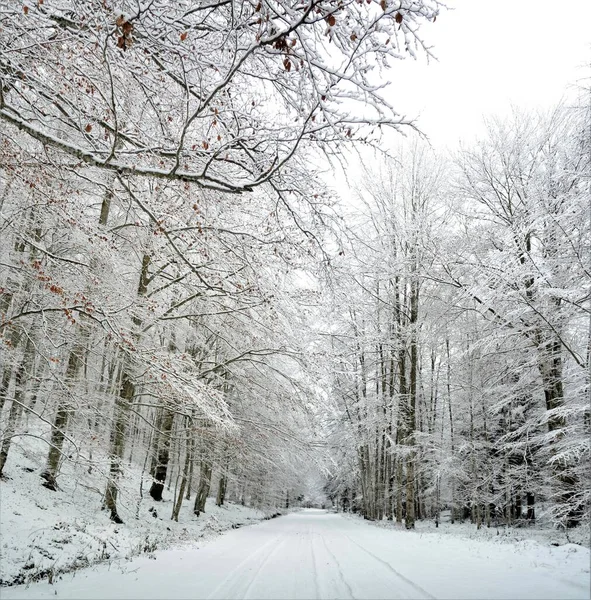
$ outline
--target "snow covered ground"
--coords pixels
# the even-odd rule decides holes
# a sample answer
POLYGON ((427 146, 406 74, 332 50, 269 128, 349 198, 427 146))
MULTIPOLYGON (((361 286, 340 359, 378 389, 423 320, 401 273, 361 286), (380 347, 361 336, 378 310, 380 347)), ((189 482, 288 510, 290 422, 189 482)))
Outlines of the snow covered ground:
POLYGON ((158 551, 115 565, 102 564, 62 576, 53 585, 39 583, 2 589, 1 598, 66 598, 79 599, 102 598, 278 598, 376 598, 541 599, 590 598, 589 550, 574 543, 556 547, 533 541, 507 542, 433 533, 411 532, 393 528, 376 527, 361 520, 314 509, 310 509, 229 532, 202 546, 158 551))
MULTIPOLYGON (((139 555, 151 555, 156 550, 207 540, 228 529, 261 521, 275 511, 266 512, 230 503, 218 508, 213 499, 208 499, 205 512, 197 518, 192 512, 193 500, 185 500, 177 523, 171 520, 173 490, 165 490, 165 501, 156 503, 147 495, 148 483, 144 476, 142 500, 136 501, 142 477, 137 469, 128 467, 120 494, 120 512, 125 524, 116 526, 101 508, 104 479, 96 467, 90 474, 87 467, 72 461, 64 464, 59 482, 61 490, 54 492, 42 487, 41 473, 47 446, 41 440, 29 438, 24 443, 14 444, 7 464, 6 479, 0 481, 0 585, 7 585, 57 577, 62 573, 104 562, 110 562, 139 555)), ((6 589, 0 586, 0 597, 4 596, 6 589)))
POLYGON ((231 503, 217 508, 211 498, 199 519, 192 514, 192 501, 185 501, 178 523, 170 520, 174 490, 165 490, 165 502, 155 504, 146 493, 148 483, 144 479, 142 499, 136 502, 142 473, 128 466, 120 503, 124 525, 115 525, 101 509, 102 476, 99 462, 91 474, 87 466, 70 461, 63 465, 59 492, 52 492, 39 485, 45 447, 40 440, 30 439, 14 447, 6 470, 7 478, 0 483, 0 581, 4 584, 24 583, 0 588, 0 598, 340 598, 589 598, 589 569, 588 528, 566 534, 557 530, 476 528, 469 524, 443 524, 436 530, 432 521, 418 521, 416 532, 408 532, 391 522, 370 523, 355 516, 308 510, 260 523, 270 514, 231 503))

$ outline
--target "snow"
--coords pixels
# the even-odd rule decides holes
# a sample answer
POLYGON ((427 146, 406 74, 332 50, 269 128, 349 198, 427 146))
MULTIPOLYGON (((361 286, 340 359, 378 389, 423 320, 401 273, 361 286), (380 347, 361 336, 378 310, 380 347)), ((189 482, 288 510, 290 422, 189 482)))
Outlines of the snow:
POLYGON ((362 520, 320 510, 308 509, 257 524, 230 531, 204 545, 156 551, 119 564, 99 565, 59 577, 55 584, 39 583, 2 589, 2 598, 144 598, 395 598, 522 599, 589 598, 589 550, 574 543, 556 547, 531 540, 512 542, 505 539, 472 539, 466 536, 377 527, 362 520))
MULTIPOLYGON (((165 502, 154 502, 147 493, 148 483, 144 476, 142 500, 137 501, 141 475, 138 469, 126 467, 126 479, 121 483, 120 512, 125 524, 117 525, 110 520, 107 511, 101 510, 104 475, 98 467, 88 474, 87 465, 71 461, 65 461, 59 481, 60 491, 54 492, 42 487, 41 473, 47 446, 38 438, 28 437, 14 440, 5 472, 7 477, 0 481, 0 585, 35 581, 105 561, 111 562, 142 554, 151 555, 156 548, 167 548, 210 539, 222 531, 268 518, 271 513, 230 503, 218 508, 212 498, 207 499, 205 512, 198 518, 192 513, 193 499, 184 501, 178 523, 171 520, 173 490, 165 490, 165 502), (156 509, 157 517, 150 511, 156 509)), ((5 588, 0 587, 0 598, 5 596, 5 588)))
POLYGON ((41 440, 32 437, 15 440, 6 470, 7 478, 0 483, 0 578, 3 584, 26 583, 0 588, 0 598, 351 598, 589 598, 589 569, 588 528, 567 533, 555 530, 484 528, 477 530, 473 525, 444 522, 436 530, 432 521, 417 521, 417 531, 409 532, 392 522, 371 523, 355 516, 310 509, 262 522, 270 513, 230 503, 219 508, 208 498, 206 512, 198 518, 191 513, 192 501, 184 502, 178 523, 170 520, 173 490, 165 490, 165 502, 155 503, 146 495, 147 481, 143 479, 143 499, 136 503, 142 473, 128 465, 119 503, 125 524, 116 526, 100 508, 103 477, 99 465, 89 474, 87 464, 71 460, 64 463, 57 493, 42 487, 40 474, 46 447, 41 440), (157 518, 149 511, 156 508, 157 518))

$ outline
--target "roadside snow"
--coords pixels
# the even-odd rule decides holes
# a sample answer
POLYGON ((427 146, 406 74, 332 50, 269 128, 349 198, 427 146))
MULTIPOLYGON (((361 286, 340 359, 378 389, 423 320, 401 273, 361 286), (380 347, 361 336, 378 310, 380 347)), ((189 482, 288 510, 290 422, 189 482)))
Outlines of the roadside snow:
MULTIPOLYGON (((205 512, 198 519, 192 512, 193 499, 184 502, 178 523, 171 520, 173 490, 165 492, 165 502, 154 502, 147 493, 147 481, 143 483, 143 500, 136 501, 141 479, 140 473, 130 469, 121 492, 120 513, 124 520, 124 525, 117 525, 110 521, 106 512, 101 510, 103 477, 97 472, 88 473, 87 467, 73 462, 66 464, 59 480, 60 490, 54 493, 41 485, 40 467, 46 447, 42 442, 29 439, 27 443, 13 446, 5 472, 8 477, 0 482, 0 586, 56 578, 58 574, 85 567, 104 561, 112 561, 142 554, 151 555, 156 549, 168 548, 210 538, 228 529, 260 521, 270 516, 265 512, 230 503, 218 508, 212 498, 208 499, 205 512)), ((0 596, 4 596, 4 589, 0 588, 0 596)))

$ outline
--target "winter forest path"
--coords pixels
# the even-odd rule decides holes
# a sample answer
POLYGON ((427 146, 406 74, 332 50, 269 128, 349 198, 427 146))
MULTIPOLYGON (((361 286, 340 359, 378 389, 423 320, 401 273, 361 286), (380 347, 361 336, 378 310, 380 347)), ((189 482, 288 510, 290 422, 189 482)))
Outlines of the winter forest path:
POLYGON ((156 553, 156 560, 142 557, 123 565, 123 569, 103 565, 64 577, 52 587, 45 583, 1 589, 0 598, 152 599, 156 598, 259 599, 340 598, 344 599, 517 598, 589 598, 584 578, 573 579, 559 570, 554 574, 548 571, 548 565, 540 564, 544 556, 525 561, 512 545, 485 543, 452 537, 382 529, 363 522, 323 511, 310 509, 230 532, 198 549, 170 550, 156 553))

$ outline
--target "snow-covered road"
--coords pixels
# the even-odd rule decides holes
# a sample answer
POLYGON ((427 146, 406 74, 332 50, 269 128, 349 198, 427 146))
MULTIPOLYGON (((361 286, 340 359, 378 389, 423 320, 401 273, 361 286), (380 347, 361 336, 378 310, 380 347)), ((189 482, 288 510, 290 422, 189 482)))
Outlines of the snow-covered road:
POLYGON ((309 598, 377 599, 412 598, 537 598, 589 598, 588 550, 571 544, 558 548, 545 547, 538 544, 504 544, 471 540, 450 536, 383 529, 357 520, 317 510, 307 510, 229 532, 200 548, 157 552, 155 560, 145 556, 117 567, 104 565, 65 576, 53 586, 46 583, 0 589, 0 598, 152 599, 157 598, 252 598, 256 599, 309 598))

